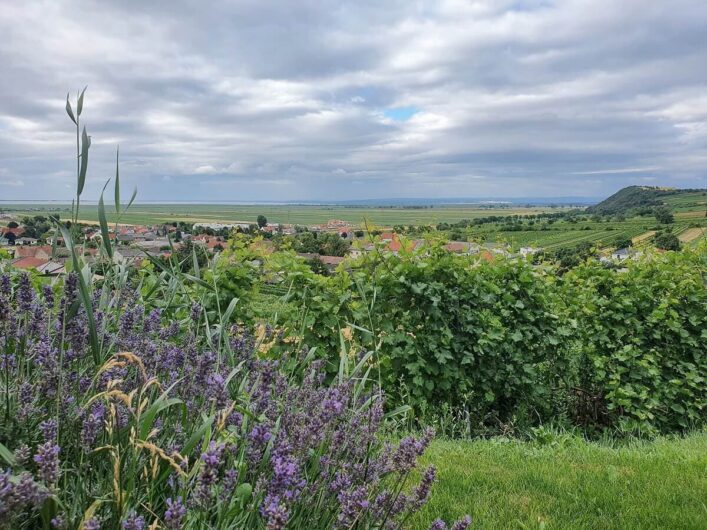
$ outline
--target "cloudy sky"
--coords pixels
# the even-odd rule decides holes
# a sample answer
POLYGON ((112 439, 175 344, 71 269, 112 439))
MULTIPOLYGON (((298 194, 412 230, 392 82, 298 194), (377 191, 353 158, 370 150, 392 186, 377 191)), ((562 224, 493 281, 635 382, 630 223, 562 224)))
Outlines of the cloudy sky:
POLYGON ((494 197, 603 196, 629 184, 707 187, 707 2, 703 0, 491 0, 469 1, 358 0, 148 1, 0 1, 0 199, 71 199, 75 185, 75 133, 64 109, 66 92, 89 85, 82 117, 92 138, 86 198, 96 200, 105 179, 111 175, 116 146, 120 144, 123 189, 137 185, 142 200, 331 200, 390 197, 494 197))

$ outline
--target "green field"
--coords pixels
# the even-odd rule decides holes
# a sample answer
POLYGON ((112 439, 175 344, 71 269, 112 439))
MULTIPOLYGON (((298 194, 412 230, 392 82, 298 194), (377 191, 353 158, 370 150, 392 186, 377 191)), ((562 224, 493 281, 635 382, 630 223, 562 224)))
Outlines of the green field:
MULTIPOLYGON (((325 223, 329 220, 337 219, 360 225, 365 220, 377 226, 388 227, 398 224, 408 225, 433 224, 440 222, 457 222, 463 219, 472 219, 477 217, 533 214, 552 211, 562 211, 562 208, 539 207, 508 207, 496 206, 492 207, 466 206, 436 206, 432 208, 396 208, 296 205, 241 205, 167 204, 135 204, 122 218, 122 222, 128 224, 153 224, 177 221, 196 222, 240 222, 255 223, 258 215, 265 215, 270 223, 297 224, 305 225, 325 223)), ((63 218, 70 218, 70 205, 46 204, 2 204, 0 210, 18 217, 50 213, 58 214, 63 218)), ((97 222, 97 207, 93 205, 82 205, 80 218, 84 220, 97 222)), ((112 207, 108 205, 109 221, 113 223, 115 219, 111 214, 112 207)))
MULTIPOLYGON (((655 228, 657 224, 654 218, 646 217, 637 217, 623 221, 600 222, 586 221, 575 223, 570 223, 566 221, 559 221, 549 226, 547 230, 504 231, 498 229, 498 225, 484 225, 480 227, 474 227, 469 230, 470 237, 480 236, 489 241, 501 241, 509 243, 514 249, 524 246, 541 247, 548 250, 574 246, 580 243, 587 242, 599 247, 610 246, 619 238, 626 238, 630 239, 655 228)), ((693 225, 707 227, 707 219, 684 219, 678 217, 671 227, 673 232, 678 235, 686 231, 693 225)), ((650 239, 646 239, 642 244, 646 245, 650 243, 650 239)), ((691 244, 697 243, 694 239, 691 244)))
POLYGON ((438 516, 450 521, 469 513, 473 518, 473 529, 672 529, 707 529, 707 434, 701 433, 682 439, 662 439, 655 442, 634 442, 623 448, 571 439, 557 441, 557 445, 538 446, 532 443, 490 440, 464 442, 456 441, 435 441, 425 457, 425 464, 434 464, 438 470, 438 482, 433 489, 430 502, 415 519, 414 528, 424 530, 438 516))
POLYGON ((674 212, 702 211, 703 215, 707 208, 707 191, 697 191, 693 192, 685 192, 672 196, 665 197, 663 200, 674 212))

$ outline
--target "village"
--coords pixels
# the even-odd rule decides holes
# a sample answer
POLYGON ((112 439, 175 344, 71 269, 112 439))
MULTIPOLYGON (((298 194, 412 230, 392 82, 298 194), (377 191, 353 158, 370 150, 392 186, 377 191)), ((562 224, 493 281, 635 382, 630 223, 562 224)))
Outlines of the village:
MULTIPOLYGON (((304 226, 288 224, 275 224, 259 218, 256 223, 171 223, 144 225, 112 225, 107 232, 114 246, 112 259, 115 263, 138 267, 150 257, 167 260, 186 245, 191 245, 211 255, 223 251, 234 234, 247 234, 259 239, 258 246, 267 253, 277 250, 276 241, 286 238, 295 239, 304 233, 323 234, 339 242, 336 253, 329 254, 300 246, 297 255, 309 262, 316 260, 328 271, 333 271, 348 258, 355 258, 374 251, 395 253, 416 251, 427 243, 427 239, 407 237, 390 228, 365 231, 349 222, 331 219, 325 223, 304 226)), ((0 261, 16 269, 33 270, 44 276, 58 276, 66 273, 70 252, 47 218, 43 216, 14 220, 5 214, 0 229, 0 261)), ((525 259, 541 253, 544 249, 537 247, 520 247, 513 252, 509 244, 502 242, 474 242, 453 240, 445 243, 442 247, 453 254, 475 256, 481 261, 489 263, 500 257, 525 259)), ((80 243, 76 248, 88 263, 98 259, 102 235, 98 225, 78 225, 80 243)), ((605 252, 595 257, 605 264, 619 263, 639 253, 628 248, 617 248, 609 253, 605 252)))

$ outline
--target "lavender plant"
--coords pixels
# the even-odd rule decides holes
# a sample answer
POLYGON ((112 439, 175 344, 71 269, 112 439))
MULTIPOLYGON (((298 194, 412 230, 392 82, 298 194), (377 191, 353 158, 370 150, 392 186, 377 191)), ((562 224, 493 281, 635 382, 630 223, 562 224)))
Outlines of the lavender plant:
MULTIPOLYGON (((410 476, 431 439, 432 431, 391 444, 381 437, 384 421, 383 396, 368 379, 371 354, 367 354, 341 379, 327 385, 321 365, 307 350, 290 352, 300 367, 295 372, 282 370, 284 359, 267 359, 258 354, 258 343, 248 329, 234 327, 229 330, 229 355, 220 356, 206 346, 209 328, 198 325, 198 317, 185 327, 140 304, 139 295, 134 289, 106 294, 107 285, 95 292, 92 308, 101 328, 102 364, 93 363, 85 310, 77 301, 76 273, 68 275, 58 300, 50 288, 36 294, 24 273, 13 283, 6 274, 0 280, 0 329, 2 333, 2 385, 5 403, 0 438, 6 469, 0 477, 0 504, 6 527, 27 528, 41 524, 53 528, 100 527, 144 528, 155 523, 166 528, 398 528, 427 501, 435 477, 433 467, 423 471, 420 483, 411 487, 410 476), (100 311, 98 301, 104 296, 111 296, 110 312, 100 311)), ((199 305, 191 308, 191 317, 202 311, 199 305)))

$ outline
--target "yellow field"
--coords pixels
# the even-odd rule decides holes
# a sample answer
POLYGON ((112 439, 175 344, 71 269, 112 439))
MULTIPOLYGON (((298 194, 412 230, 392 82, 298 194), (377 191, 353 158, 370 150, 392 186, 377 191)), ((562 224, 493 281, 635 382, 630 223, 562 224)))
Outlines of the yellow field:
POLYGON ((635 245, 640 243, 654 236, 656 232, 654 231, 649 231, 632 238, 633 245, 634 244, 635 245))
POLYGON ((686 219, 703 218, 705 217, 705 210, 694 210, 696 211, 679 212, 675 214, 676 218, 686 219))
POLYGON ((705 228, 695 227, 694 228, 690 228, 684 231, 678 235, 679 240, 684 243, 690 242, 704 235, 705 233, 705 228))

